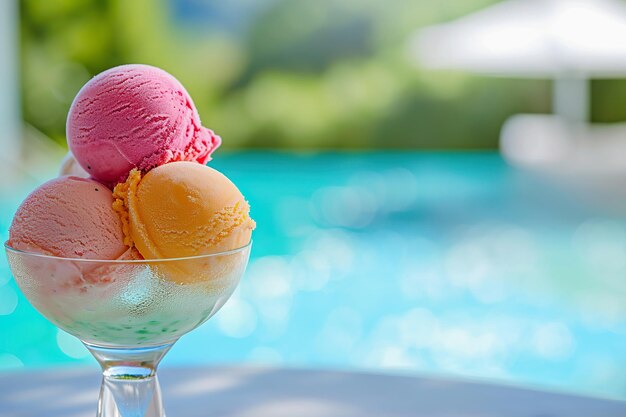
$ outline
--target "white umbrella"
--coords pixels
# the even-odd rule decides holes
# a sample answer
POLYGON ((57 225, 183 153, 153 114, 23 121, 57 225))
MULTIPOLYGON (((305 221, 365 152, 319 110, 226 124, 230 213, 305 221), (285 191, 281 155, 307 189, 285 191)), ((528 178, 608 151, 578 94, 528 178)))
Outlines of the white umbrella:
POLYGON ((588 103, 587 78, 621 77, 626 71, 626 4, 617 0, 509 0, 449 23, 425 28, 415 35, 411 44, 414 54, 422 65, 433 68, 464 69, 487 74, 528 77, 555 78, 555 112, 572 120, 586 120, 588 103))

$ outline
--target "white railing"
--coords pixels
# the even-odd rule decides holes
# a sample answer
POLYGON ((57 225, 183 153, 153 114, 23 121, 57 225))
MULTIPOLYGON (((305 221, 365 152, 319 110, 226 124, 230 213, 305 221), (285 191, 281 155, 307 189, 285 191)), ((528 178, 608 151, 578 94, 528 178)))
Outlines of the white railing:
MULTIPOLYGON (((18 70, 19 66, 18 57, 18 37, 19 13, 17 0, 0 0, 0 150, 0 160, 6 160, 13 161, 20 156, 21 130, 21 123, 19 93, 18 70)), ((4 163, 0 164, 6 167, 4 163)))

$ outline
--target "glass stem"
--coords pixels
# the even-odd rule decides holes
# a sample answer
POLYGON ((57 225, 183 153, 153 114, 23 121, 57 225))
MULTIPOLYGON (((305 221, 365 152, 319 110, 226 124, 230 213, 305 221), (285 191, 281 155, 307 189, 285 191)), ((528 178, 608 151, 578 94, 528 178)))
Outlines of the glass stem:
POLYGON ((143 348, 123 349, 97 346, 85 343, 86 346, 102 367, 103 377, 98 406, 97 417, 165 417, 162 403, 160 389, 156 374, 157 366, 167 351, 171 348, 172 344, 143 348))

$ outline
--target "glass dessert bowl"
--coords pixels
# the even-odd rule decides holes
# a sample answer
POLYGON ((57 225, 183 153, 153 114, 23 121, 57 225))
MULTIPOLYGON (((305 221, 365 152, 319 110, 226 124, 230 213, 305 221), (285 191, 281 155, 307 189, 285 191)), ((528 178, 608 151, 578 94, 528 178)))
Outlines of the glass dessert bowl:
POLYGON ((235 289, 247 265, 251 244, 230 251, 186 258, 139 260, 131 252, 122 260, 93 260, 57 257, 16 250, 5 244, 9 265, 19 287, 35 308, 56 326, 80 339, 94 356, 102 367, 103 379, 98 406, 98 417, 158 417, 164 415, 156 372, 159 361, 180 337, 204 323, 223 306, 235 289))

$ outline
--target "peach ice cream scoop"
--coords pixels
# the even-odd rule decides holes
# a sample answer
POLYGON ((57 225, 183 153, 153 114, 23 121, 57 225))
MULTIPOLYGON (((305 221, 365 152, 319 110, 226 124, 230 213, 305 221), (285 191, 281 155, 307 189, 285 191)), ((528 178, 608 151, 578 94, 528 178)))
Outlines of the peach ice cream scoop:
MULTIPOLYGON (((114 192, 115 201, 113 207, 118 212, 123 223, 126 244, 133 246, 147 259, 159 259, 193 257, 201 255, 216 254, 245 246, 249 243, 255 224, 249 215, 249 205, 235 185, 225 176, 212 168, 192 162, 174 162, 153 169, 142 178, 138 170, 131 171, 127 181, 116 186, 114 192)), ((216 255, 179 262, 161 262, 154 265, 154 269, 167 280, 182 284, 202 282, 214 289, 223 287, 245 264, 239 256, 216 255)))
POLYGON ((121 215, 128 244, 134 245, 146 259, 155 259, 188 257, 228 251, 239 248, 248 244, 255 224, 249 215, 249 205, 235 185, 225 176, 212 168, 192 162, 173 162, 153 169, 142 178, 137 170, 133 171, 126 182, 116 186, 114 193, 117 200, 114 206, 121 215))

